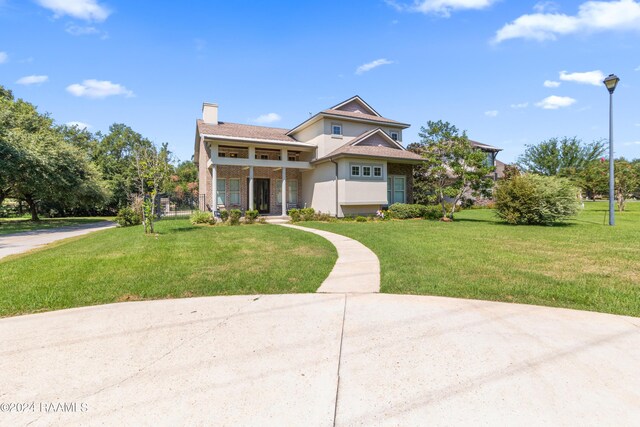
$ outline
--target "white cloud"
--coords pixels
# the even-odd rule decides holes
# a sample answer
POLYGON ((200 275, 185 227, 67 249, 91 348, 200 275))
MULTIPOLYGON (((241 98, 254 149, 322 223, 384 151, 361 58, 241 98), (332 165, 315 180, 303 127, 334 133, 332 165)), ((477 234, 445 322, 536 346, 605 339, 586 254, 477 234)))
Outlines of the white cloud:
POLYGON ((88 124, 78 121, 73 121, 65 123, 65 124, 70 127, 76 127, 81 130, 85 129, 87 130, 91 128, 92 128, 92 126, 88 124))
POLYGON ((499 112, 500 111, 494 110, 484 111, 484 115, 488 117, 493 117, 491 118, 498 116, 499 112))
POLYGON ((48 76, 44 75, 31 75, 29 76, 25 76, 21 78, 16 81, 16 84, 27 85, 40 84, 45 82, 48 81, 48 76))
POLYGON ((570 97, 558 96, 552 95, 535 104, 539 107, 545 109, 549 109, 553 110, 558 109, 563 107, 567 107, 575 103, 577 101, 570 97))
POLYGON ((536 4, 535 4, 533 8, 536 12, 541 13, 557 12, 559 9, 559 5, 556 3, 552 1, 541 1, 536 4))
POLYGON ((259 116, 253 120, 253 122, 263 124, 267 124, 276 122, 281 120, 281 116, 279 114, 275 113, 267 113, 269 114, 264 114, 259 116))
POLYGON ((635 68, 635 71, 640 71, 640 66, 639 66, 635 68))
POLYGON ((373 69, 383 65, 393 64, 394 62, 388 60, 384 58, 381 58, 365 64, 361 65, 356 69, 355 74, 360 75, 373 69))
POLYGON ((543 84, 544 87, 551 88, 556 88, 560 86, 561 84, 561 83, 557 81, 545 80, 543 84))
POLYGON ((132 91, 121 85, 113 83, 109 81, 101 81, 93 79, 85 80, 80 84, 76 83, 71 85, 66 88, 68 92, 75 96, 93 98, 104 98, 109 96, 122 95, 129 97, 133 97, 134 95, 132 91))
POLYGON ((559 76, 560 80, 573 82, 583 84, 588 84, 597 86, 601 85, 605 77, 602 71, 598 70, 593 71, 568 73, 565 71, 561 71, 559 76))
POLYGON ((580 5, 577 15, 569 15, 557 13, 538 13, 522 15, 512 22, 505 25, 497 31, 493 42, 498 43, 506 40, 518 38, 530 39, 539 41, 548 40, 555 40, 557 36, 578 33, 614 30, 618 31, 629 30, 637 31, 640 27, 640 4, 634 0, 619 0, 615 1, 588 1, 580 5))
POLYGON ((95 0, 35 0, 41 6, 54 12, 54 17, 58 18, 67 15, 71 17, 88 21, 93 21, 102 22, 112 13, 109 9, 95 0))
POLYGON ((632 142, 627 142, 623 144, 624 146, 639 145, 640 145, 640 141, 630 141, 632 142))
POLYGON ((415 0, 412 4, 401 3, 394 0, 386 0, 387 3, 400 11, 418 12, 426 14, 433 14, 445 17, 449 17, 451 12, 459 10, 467 10, 472 9, 477 10, 486 8, 497 2, 499 0, 415 0))
POLYGON ((528 102, 524 102, 524 103, 513 104, 512 103, 510 107, 514 109, 520 109, 527 108, 529 104, 528 102))
POLYGON ((90 35, 99 34, 102 32, 96 28, 92 26, 79 26, 71 24, 66 26, 65 31, 70 34, 75 36, 90 35))
POLYGON ((0 51, 0 64, 4 63, 8 61, 8 54, 5 52, 0 51))

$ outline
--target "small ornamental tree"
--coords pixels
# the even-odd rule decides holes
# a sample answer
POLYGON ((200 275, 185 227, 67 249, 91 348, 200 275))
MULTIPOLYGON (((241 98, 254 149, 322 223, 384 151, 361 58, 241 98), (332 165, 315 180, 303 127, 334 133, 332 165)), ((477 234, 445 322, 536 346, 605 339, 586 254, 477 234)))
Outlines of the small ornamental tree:
POLYGON ((474 195, 489 196, 494 183, 490 174, 496 169, 487 163, 487 153, 473 147, 467 137, 466 132, 459 133, 456 127, 447 122, 439 121, 428 121, 428 128, 422 127, 419 135, 422 141, 410 145, 409 149, 421 155, 424 159, 423 163, 414 169, 414 194, 418 192, 416 200, 428 200, 430 194, 435 196, 437 203, 441 205, 443 217, 453 217, 456 207, 466 193, 470 192, 474 195))
POLYGON ((159 149, 152 144, 145 144, 136 144, 133 148, 133 155, 137 176, 137 181, 139 193, 143 195, 144 201, 142 212, 142 222, 144 226, 145 233, 154 233, 154 223, 156 215, 156 198, 160 192, 164 190, 168 184, 171 174, 170 153, 165 143, 159 149))
POLYGON ((568 179, 556 177, 531 174, 525 174, 501 181, 497 186, 495 193, 495 207, 497 216, 510 224, 545 225, 550 225, 556 222, 564 220, 576 215, 579 208, 579 203, 577 199, 577 190, 568 179))

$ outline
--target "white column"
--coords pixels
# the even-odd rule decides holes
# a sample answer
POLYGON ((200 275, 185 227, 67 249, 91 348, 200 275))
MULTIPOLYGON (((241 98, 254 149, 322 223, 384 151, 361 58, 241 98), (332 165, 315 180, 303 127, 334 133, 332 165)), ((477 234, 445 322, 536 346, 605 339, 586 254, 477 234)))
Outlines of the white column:
POLYGON ((286 149, 281 149, 281 153, 280 160, 283 161, 288 161, 288 150, 286 149))
POLYGON ((282 169, 282 190, 281 188, 282 194, 282 216, 286 216, 287 212, 287 190, 286 192, 287 187, 286 178, 286 169, 284 166, 282 169))
POLYGON ((212 168, 211 176, 212 182, 212 198, 211 209, 214 213, 217 209, 217 165, 213 163, 212 168))
POLYGON ((249 197, 248 195, 249 201, 249 210, 254 210, 254 170, 253 166, 250 166, 249 171, 249 190, 248 188, 249 197))
POLYGON ((248 158, 251 162, 252 161, 255 159, 255 147, 253 146, 249 146, 248 151, 248 158))

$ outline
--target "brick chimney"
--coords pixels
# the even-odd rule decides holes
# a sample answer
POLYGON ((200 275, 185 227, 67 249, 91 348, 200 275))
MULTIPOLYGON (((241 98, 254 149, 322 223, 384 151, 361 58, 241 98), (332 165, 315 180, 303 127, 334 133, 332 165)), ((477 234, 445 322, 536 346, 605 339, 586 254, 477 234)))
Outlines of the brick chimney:
POLYGON ((218 125, 218 105, 216 104, 204 102, 202 107, 203 121, 208 124, 218 125))

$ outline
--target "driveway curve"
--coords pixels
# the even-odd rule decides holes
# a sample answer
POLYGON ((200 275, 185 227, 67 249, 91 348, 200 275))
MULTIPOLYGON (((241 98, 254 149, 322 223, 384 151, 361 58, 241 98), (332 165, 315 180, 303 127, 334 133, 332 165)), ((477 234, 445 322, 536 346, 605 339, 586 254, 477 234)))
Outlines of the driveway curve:
POLYGON ((377 294, 302 294, 211 297, 122 303, 0 319, 0 365, 3 375, 1 425, 177 425, 446 425, 465 424, 638 425, 640 415, 640 318, 544 307, 436 297, 377 294), (7 403, 34 404, 21 413, 7 403))
POLYGON ((316 292, 323 293, 377 293, 380 289, 380 269, 379 260, 375 253, 358 241, 336 233, 288 224, 278 224, 278 225, 311 233, 318 235, 328 240, 337 248, 338 258, 332 270, 316 292))
POLYGON ((98 222, 74 226, 61 227, 50 229, 28 231, 4 235, 0 236, 0 259, 10 255, 20 254, 43 246, 59 240, 82 235, 101 230, 116 227, 115 223, 108 221, 100 221, 98 222))

